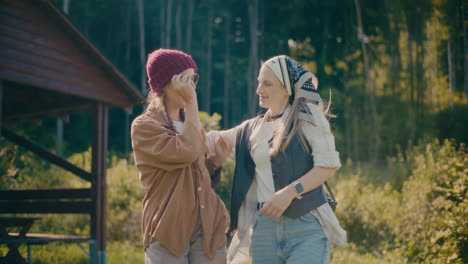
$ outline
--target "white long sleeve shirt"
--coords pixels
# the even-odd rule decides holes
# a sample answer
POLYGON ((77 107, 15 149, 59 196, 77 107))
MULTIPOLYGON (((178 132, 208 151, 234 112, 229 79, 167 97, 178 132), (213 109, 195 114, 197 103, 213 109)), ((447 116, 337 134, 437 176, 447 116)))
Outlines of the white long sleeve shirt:
MULTIPOLYGON (((255 175, 253 184, 255 190, 253 196, 257 199, 253 199, 249 204, 245 204, 246 207, 251 207, 258 202, 265 202, 271 199, 275 192, 270 158, 268 141, 272 138, 276 126, 285 120, 290 110, 289 106, 284 113, 282 118, 269 122, 262 118, 254 130, 251 134, 250 139, 251 148, 250 153, 255 164, 255 175)), ((324 114, 318 106, 314 104, 308 104, 312 113, 314 124, 305 121, 302 128, 302 132, 312 149, 312 154, 315 166, 334 168, 338 169, 341 165, 338 152, 336 150, 334 137, 331 132, 329 123, 324 114)), ((346 245, 346 232, 341 228, 335 215, 327 203, 311 211, 319 220, 328 239, 333 243, 340 245, 346 245)), ((236 143, 236 136, 242 125, 239 125, 231 129, 223 131, 212 131, 207 134, 207 144, 209 149, 214 152, 214 146, 217 138, 220 134, 226 142, 234 147, 236 143)), ((250 236, 244 234, 241 239, 233 239, 230 248, 230 255, 249 251, 241 248, 250 245, 250 236), (232 253, 233 246, 236 247, 236 240, 238 244, 237 252, 232 253)), ((252 210, 246 210, 246 214, 239 214, 240 217, 245 217, 251 220, 243 221, 238 221, 239 225, 251 225, 252 215, 252 210)), ((238 233, 242 230, 248 233, 252 231, 246 226, 238 227, 238 233)), ((231 256, 230 263, 237 263, 236 256, 231 256)))

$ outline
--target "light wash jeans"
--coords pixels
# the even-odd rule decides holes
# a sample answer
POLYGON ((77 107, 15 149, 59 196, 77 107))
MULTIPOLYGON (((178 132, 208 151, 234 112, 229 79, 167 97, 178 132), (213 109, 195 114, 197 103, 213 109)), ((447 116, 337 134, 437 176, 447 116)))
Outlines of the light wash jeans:
POLYGON ((299 218, 295 219, 283 216, 276 220, 262 215, 257 211, 252 237, 251 253, 252 257, 252 264, 328 264, 330 260, 330 243, 326 237, 322 227, 317 218, 310 213, 307 213, 299 218))
MULTIPOLYGON (((205 263, 211 259, 205 254, 204 249, 202 229, 200 219, 198 219, 197 225, 195 230, 189 242, 184 250, 184 255, 181 257, 177 257, 171 254, 164 246, 159 243, 159 241, 155 241, 148 245, 145 250, 145 264, 196 264, 205 263)), ((213 259, 220 260, 226 260, 226 247, 225 245, 215 251, 213 259)))

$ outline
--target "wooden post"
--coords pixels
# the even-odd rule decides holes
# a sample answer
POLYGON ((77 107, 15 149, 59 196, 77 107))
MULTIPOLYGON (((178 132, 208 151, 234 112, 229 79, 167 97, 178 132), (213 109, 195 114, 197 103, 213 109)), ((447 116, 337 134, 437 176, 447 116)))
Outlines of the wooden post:
POLYGON ((33 246, 29 243, 27 244, 28 250, 28 264, 32 264, 33 263, 32 260, 32 253, 31 246, 33 246))
POLYGON ((105 215, 106 203, 106 169, 107 153, 108 131, 108 106, 98 102, 94 107, 93 112, 92 145, 92 174, 93 178, 92 182, 93 202, 94 206, 91 215, 91 238, 96 241, 95 248, 96 249, 95 254, 91 254, 91 263, 104 264, 106 263, 105 223, 106 213, 105 215))

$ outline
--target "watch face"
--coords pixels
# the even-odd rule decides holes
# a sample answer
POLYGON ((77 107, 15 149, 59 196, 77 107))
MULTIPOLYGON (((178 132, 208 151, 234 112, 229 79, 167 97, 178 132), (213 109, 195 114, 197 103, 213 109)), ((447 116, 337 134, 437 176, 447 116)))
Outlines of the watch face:
POLYGON ((295 186, 297 193, 302 193, 304 190, 303 185, 301 183, 297 183, 295 186))

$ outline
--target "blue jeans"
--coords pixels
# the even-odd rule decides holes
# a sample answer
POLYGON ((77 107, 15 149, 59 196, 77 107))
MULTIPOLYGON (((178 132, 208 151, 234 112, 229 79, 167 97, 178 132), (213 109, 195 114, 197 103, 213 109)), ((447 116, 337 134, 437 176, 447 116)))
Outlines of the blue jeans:
POLYGON ((252 264, 328 264, 330 260, 330 244, 324 233, 323 229, 317 218, 309 212, 299 218, 295 219, 283 216, 276 220, 262 215, 257 211, 252 237, 252 245, 251 250, 252 260, 252 264))

